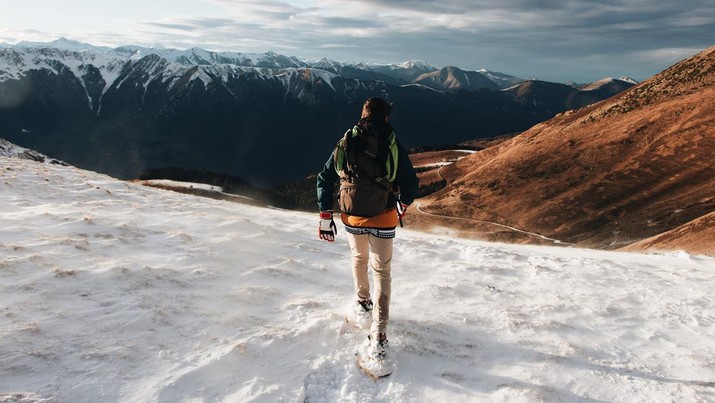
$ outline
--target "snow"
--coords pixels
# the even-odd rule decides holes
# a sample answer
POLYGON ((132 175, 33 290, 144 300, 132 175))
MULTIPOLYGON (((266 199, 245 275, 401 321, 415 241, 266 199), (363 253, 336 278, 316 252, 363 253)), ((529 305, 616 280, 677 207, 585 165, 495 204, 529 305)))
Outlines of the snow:
POLYGON ((206 184, 198 183, 177 181, 164 179, 153 179, 143 181, 145 185, 160 186, 166 186, 181 187, 189 189, 193 188, 198 189, 210 191, 221 192, 222 188, 219 186, 215 186, 206 184))
POLYGON ((358 370, 353 353, 366 334, 357 328, 343 333, 343 310, 351 298, 348 247, 342 228, 334 244, 317 240, 314 214, 255 207, 154 189, 74 168, 0 156, 0 370, 0 401, 110 401, 135 402, 222 401, 398 402, 403 401, 665 401, 694 402, 715 400, 715 258, 678 253, 646 255, 568 248, 507 245, 461 239, 445 228, 430 234, 400 228, 395 242, 391 318, 388 334, 396 372, 376 383, 358 370))
POLYGON ((437 162, 423 165, 415 166, 415 168, 430 169, 435 168, 439 168, 453 164, 453 161, 439 161, 441 162, 437 162))
POLYGON ((614 82, 615 79, 612 77, 606 77, 589 84, 581 89, 584 91, 589 91, 598 89, 610 83, 614 82))
MULTIPOLYGON (((381 71, 385 69, 395 72, 413 69, 431 71, 438 70, 424 61, 414 60, 398 64, 342 64, 325 58, 315 62, 301 60, 295 57, 283 56, 271 51, 260 53, 214 52, 198 48, 183 50, 156 47, 124 46, 116 48, 98 47, 61 38, 56 41, 46 43, 32 42, 22 42, 0 50, 0 82, 20 79, 30 70, 46 69, 58 75, 58 68, 67 67, 77 78, 85 89, 89 109, 101 116, 103 96, 109 88, 122 86, 125 82, 119 79, 124 69, 150 55, 158 56, 153 66, 148 66, 147 79, 142 84, 145 90, 151 81, 158 79, 172 87, 183 78, 187 71, 192 70, 188 81, 201 80, 205 87, 214 84, 226 85, 228 78, 244 72, 255 71, 260 79, 276 79, 285 84, 286 93, 290 93, 293 80, 309 68, 312 82, 322 80, 335 92, 333 80, 337 75, 325 69, 349 67, 371 71, 381 71), (96 106, 82 77, 88 65, 96 67, 105 81, 105 85, 96 106), (222 83, 216 83, 214 77, 223 79, 222 83)), ((304 94, 298 92, 297 97, 301 98, 304 94)))
POLYGON ((629 77, 624 76, 617 79, 610 77, 606 77, 602 79, 596 81, 582 88, 583 91, 595 90, 603 86, 611 83, 615 81, 621 81, 636 85, 638 82, 633 79, 629 77))
POLYGON ((499 85, 503 89, 507 89, 517 85, 525 80, 513 76, 498 72, 491 71, 487 69, 483 68, 476 71, 489 78, 492 81, 499 85))
MULTIPOLYGON (((72 72, 82 86, 87 97, 88 107, 91 111, 94 107, 93 101, 87 89, 86 81, 82 78, 88 65, 92 65, 97 68, 105 81, 105 85, 100 96, 97 115, 101 110, 101 99, 104 94, 118 78, 124 65, 125 61, 105 53, 98 52, 99 48, 77 51, 55 48, 35 48, 16 45, 14 49, 7 49, 4 58, 0 52, 0 82, 10 80, 17 80, 23 77, 30 70, 48 70, 57 75, 61 74, 52 61, 58 61, 72 72)), ((84 44, 68 41, 70 45, 77 47, 84 44)), ((51 44, 63 43, 59 40, 51 44)))
MULTIPOLYGON (((315 83, 319 80, 323 81, 326 84, 334 91, 336 91, 331 81, 338 75, 321 69, 311 68, 284 68, 286 69, 274 70, 273 76, 280 81, 280 82, 286 89, 286 94, 290 93, 295 81, 301 79, 301 77, 305 77, 305 73, 308 73, 311 83, 315 83)), ((299 99, 303 96, 303 92, 301 88, 301 92, 296 95, 299 99)))
POLYGON ((623 81, 636 85, 638 84, 638 81, 628 76, 622 76, 617 80, 623 81))
POLYGON ((197 79, 201 81, 206 88, 208 86, 213 82, 213 78, 207 74, 207 72, 201 67, 197 67, 195 71, 194 71, 188 81, 192 81, 197 79))
POLYGON ((206 197, 222 198, 224 200, 232 200, 250 203, 256 201, 252 198, 247 196, 229 193, 225 193, 222 188, 223 187, 199 183, 181 181, 177 181, 165 179, 152 179, 137 181, 143 185, 161 188, 167 188, 171 190, 182 190, 190 193, 194 190, 202 191, 206 197))
POLYGON ((437 70, 437 68, 423 60, 409 60, 402 63, 397 64, 396 67, 406 69, 410 69, 414 68, 416 69, 433 70, 437 70))
POLYGON ((310 71, 311 76, 311 80, 314 84, 318 78, 327 84, 332 90, 336 92, 336 91, 332 83, 332 81, 337 75, 333 73, 320 69, 316 69, 312 68, 310 71))
MULTIPOLYGON (((5 140, 0 138, 0 157, 16 157, 20 156, 25 153, 28 149, 16 145, 5 140)), ((21 129, 24 130, 26 129, 21 129)))
POLYGON ((81 43, 79 42, 62 37, 58 39, 50 42, 36 42, 24 41, 13 46, 17 48, 51 48, 64 50, 74 52, 90 51, 96 53, 102 53, 112 50, 108 47, 100 47, 85 43, 81 43))
POLYGON ((399 86, 402 88, 413 87, 431 91, 439 93, 440 93, 444 92, 425 85, 416 83, 412 83, 410 84, 404 84, 399 86))

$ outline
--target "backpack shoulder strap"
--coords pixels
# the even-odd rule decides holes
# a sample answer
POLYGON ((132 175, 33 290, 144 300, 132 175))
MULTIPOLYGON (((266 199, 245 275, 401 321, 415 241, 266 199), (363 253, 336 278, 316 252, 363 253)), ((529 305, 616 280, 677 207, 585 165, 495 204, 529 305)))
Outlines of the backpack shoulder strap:
POLYGON ((337 143, 334 149, 333 154, 333 161, 334 167, 337 173, 345 170, 346 160, 346 149, 348 142, 349 137, 354 136, 355 127, 347 130, 343 136, 337 143))
POLYGON ((395 132, 392 130, 388 136, 388 146, 386 164, 386 173, 387 171, 386 180, 391 183, 394 182, 396 178, 399 158, 399 152, 397 144, 395 132))

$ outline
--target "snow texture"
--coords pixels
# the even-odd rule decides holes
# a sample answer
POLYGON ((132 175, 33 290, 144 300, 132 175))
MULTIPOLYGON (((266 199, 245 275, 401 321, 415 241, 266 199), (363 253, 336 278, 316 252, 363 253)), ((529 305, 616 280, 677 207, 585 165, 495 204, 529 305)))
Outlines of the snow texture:
POLYGON ((347 242, 341 230, 335 243, 322 243, 316 236, 317 215, 242 205, 154 189, 69 167, 0 156, 0 359, 0 401, 118 402, 283 401, 334 402, 471 401, 663 401, 696 402, 715 401, 715 258, 678 253, 634 254, 579 249, 494 244, 456 238, 447 229, 433 235, 400 228, 395 244, 391 314, 388 336, 396 371, 377 383, 358 370, 353 352, 366 335, 364 330, 343 331, 345 304, 353 298, 347 242))

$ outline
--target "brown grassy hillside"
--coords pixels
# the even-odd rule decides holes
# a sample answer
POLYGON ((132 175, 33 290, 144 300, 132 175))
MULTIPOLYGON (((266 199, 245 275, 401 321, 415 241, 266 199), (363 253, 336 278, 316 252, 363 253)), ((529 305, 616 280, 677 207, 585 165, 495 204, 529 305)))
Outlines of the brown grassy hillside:
POLYGON ((713 255, 713 247, 715 244, 715 211, 704 216, 659 235, 637 242, 622 249, 629 251, 650 250, 656 249, 663 250, 686 250, 692 253, 705 254, 709 254, 713 255))
POLYGON ((675 65, 635 87, 607 100, 579 110, 567 112, 534 127, 513 139, 463 159, 439 172, 450 183, 446 188, 420 201, 420 208, 427 213, 498 222, 583 246, 615 248, 663 233, 715 211, 715 73, 715 46, 675 65))

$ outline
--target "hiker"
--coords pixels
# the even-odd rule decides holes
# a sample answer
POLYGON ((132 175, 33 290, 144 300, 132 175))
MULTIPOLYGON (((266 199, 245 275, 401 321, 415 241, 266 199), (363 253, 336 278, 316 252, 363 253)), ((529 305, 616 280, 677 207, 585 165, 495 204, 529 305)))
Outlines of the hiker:
POLYGON ((336 181, 341 181, 337 197, 347 238, 351 249, 355 300, 349 307, 353 310, 347 317, 371 319, 368 351, 375 359, 384 359, 387 347, 387 328, 391 290, 391 265, 396 227, 417 195, 418 181, 415 171, 405 149, 397 143, 394 130, 388 121, 392 108, 391 103, 381 98, 369 98, 363 106, 360 120, 338 143, 317 178, 317 190, 320 213, 319 238, 333 242, 337 231, 333 218, 334 192, 336 181), (369 264, 373 271, 374 293, 371 299, 367 269, 369 264))

